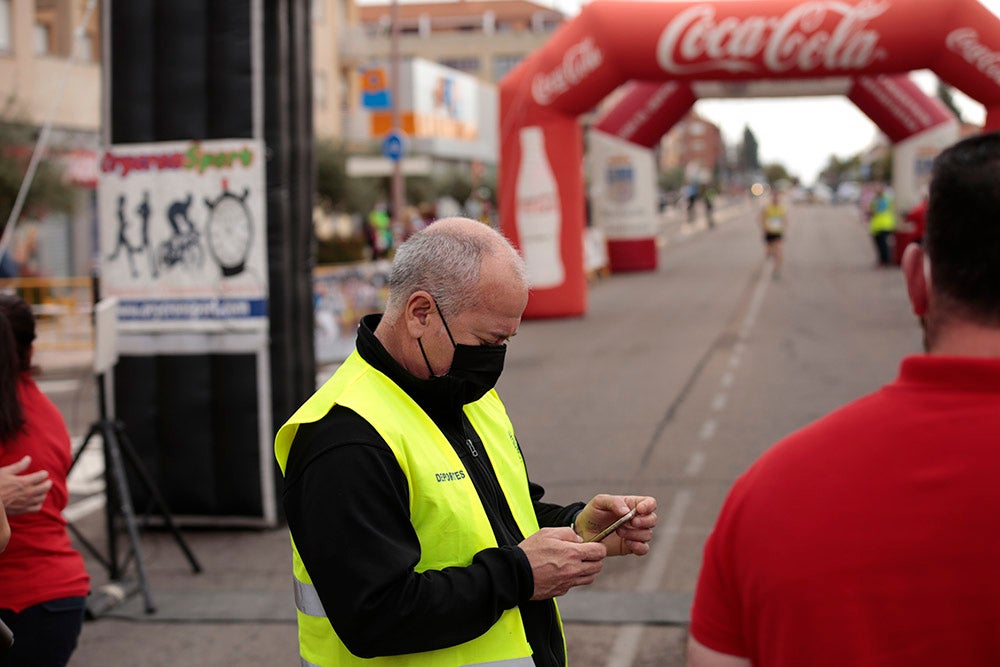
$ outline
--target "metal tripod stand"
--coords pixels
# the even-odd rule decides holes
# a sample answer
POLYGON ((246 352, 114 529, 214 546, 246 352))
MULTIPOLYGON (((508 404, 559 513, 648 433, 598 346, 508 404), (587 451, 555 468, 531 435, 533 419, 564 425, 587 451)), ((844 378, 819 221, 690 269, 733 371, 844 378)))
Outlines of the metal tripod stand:
POLYGON ((100 418, 89 427, 88 433, 73 459, 70 469, 74 467, 92 439, 99 434, 103 441, 105 473, 107 552, 106 558, 69 523, 69 527, 81 544, 107 569, 109 579, 115 583, 121 582, 128 561, 119 559, 118 540, 121 522, 125 526, 136 567, 138 582, 143 595, 145 612, 151 614, 155 609, 144 566, 139 536, 139 528, 134 509, 125 469, 127 463, 148 493, 149 497, 190 564, 194 573, 200 573, 201 567, 176 526, 165 501, 135 450, 121 422, 108 418, 106 382, 105 374, 100 372, 97 376, 99 410, 100 418))

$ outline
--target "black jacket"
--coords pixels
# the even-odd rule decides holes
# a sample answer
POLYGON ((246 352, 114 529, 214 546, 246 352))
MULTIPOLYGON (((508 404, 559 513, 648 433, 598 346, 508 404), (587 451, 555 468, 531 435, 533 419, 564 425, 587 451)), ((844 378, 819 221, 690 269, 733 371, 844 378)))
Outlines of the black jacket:
MULTIPOLYGON (((407 481, 388 445, 369 423, 348 408, 336 405, 321 421, 299 427, 286 464, 283 503, 291 535, 335 630, 349 650, 360 657, 407 654, 451 646, 471 640, 488 630, 506 609, 520 607, 536 666, 565 665, 563 642, 552 600, 532 602, 533 580, 529 562, 517 544, 523 540, 489 462, 487 451, 460 408, 430 384, 411 375, 390 356, 373 334, 380 315, 364 317, 359 327, 357 350, 364 360, 396 382, 431 418, 454 447, 472 479, 489 518, 499 546, 478 553, 470 566, 418 573, 413 570, 420 557, 419 541, 410 521, 407 481)), ((536 484, 528 485, 540 526, 567 526, 584 505, 580 502, 566 507, 540 502, 545 490, 536 484)))

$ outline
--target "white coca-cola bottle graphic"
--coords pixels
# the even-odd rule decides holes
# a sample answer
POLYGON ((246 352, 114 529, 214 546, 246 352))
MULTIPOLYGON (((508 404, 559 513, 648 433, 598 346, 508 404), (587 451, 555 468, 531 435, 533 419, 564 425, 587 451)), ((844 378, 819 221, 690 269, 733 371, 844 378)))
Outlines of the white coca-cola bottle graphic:
POLYGON ((532 288, 551 288, 564 283, 565 272, 560 249, 561 208, 556 181, 546 154, 542 127, 530 126, 520 129, 521 160, 516 185, 516 222, 521 251, 525 261, 528 279, 532 288))

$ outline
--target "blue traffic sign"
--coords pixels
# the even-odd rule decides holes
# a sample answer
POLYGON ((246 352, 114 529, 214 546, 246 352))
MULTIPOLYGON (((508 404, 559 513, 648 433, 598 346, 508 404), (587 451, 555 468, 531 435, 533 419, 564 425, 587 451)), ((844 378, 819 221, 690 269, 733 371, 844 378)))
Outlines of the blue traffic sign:
POLYGON ((400 132, 393 131, 387 135, 382 144, 382 154, 392 160, 397 161, 402 157, 404 151, 403 138, 400 132))

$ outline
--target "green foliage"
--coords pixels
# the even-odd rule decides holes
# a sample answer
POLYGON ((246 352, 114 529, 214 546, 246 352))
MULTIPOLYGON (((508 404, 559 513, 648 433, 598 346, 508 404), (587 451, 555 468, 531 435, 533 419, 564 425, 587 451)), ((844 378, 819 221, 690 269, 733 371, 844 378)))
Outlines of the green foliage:
POLYGON ((461 203, 466 201, 470 196, 472 189, 471 179, 468 174, 463 173, 456 170, 452 170, 444 175, 437 178, 435 183, 435 187, 439 196, 449 196, 461 203))
MULTIPOLYGON (((21 121, 12 99, 8 99, 6 104, 0 112, 0 228, 6 224, 27 171, 29 161, 37 139, 37 129, 21 121)), ((75 188, 64 180, 62 167, 49 151, 40 161, 26 198, 22 212, 22 216, 39 217, 48 212, 69 212, 73 209, 75 188)))
POLYGON ((433 202, 436 198, 436 190, 434 182, 430 177, 424 176, 414 176, 405 178, 405 195, 406 199, 410 204, 415 205, 425 202, 433 202))
POLYGON ((893 151, 888 151, 884 157, 877 161, 871 163, 871 180, 886 183, 891 183, 893 171, 893 151))
POLYGON ((765 176, 769 184, 774 185, 781 181, 790 181, 791 178, 785 166, 779 163, 772 163, 764 166, 763 169, 765 176))
POLYGON ((363 213, 371 210, 377 201, 388 199, 387 188, 382 178, 349 178, 346 171, 347 151, 342 143, 330 140, 321 140, 315 146, 317 175, 316 182, 316 193, 319 204, 326 210, 363 213))
POLYGON ((327 241, 317 241, 317 261, 318 265, 349 263, 360 261, 366 258, 365 250, 368 244, 362 237, 336 237, 327 241))
POLYGON ((936 93, 939 100, 952 111, 960 123, 964 122, 962 114, 954 100, 952 88, 947 85, 938 79, 936 93))
POLYGON ((661 190, 668 191, 673 191, 678 190, 684 185, 684 169, 681 167, 676 167, 667 171, 661 171, 658 175, 658 184, 661 190))
MULTIPOLYGON (((317 202, 324 210, 367 215, 379 201, 390 202, 391 179, 386 177, 364 177, 352 178, 347 175, 346 165, 349 153, 343 143, 331 140, 318 141, 315 149, 316 161, 316 192, 317 202)), ((414 206, 424 203, 432 203, 442 196, 450 196, 462 204, 470 198, 473 186, 471 174, 467 170, 454 169, 432 176, 408 176, 404 178, 405 204, 414 206)), ((496 206, 495 175, 488 173, 479 179, 477 187, 488 189, 490 202, 496 206)))
POLYGON ((749 171, 755 171, 760 168, 759 155, 758 156, 759 144, 755 136, 749 126, 745 126, 743 136, 743 141, 740 147, 738 162, 741 169, 749 171))
POLYGON ((826 165, 820 175, 820 180, 831 187, 835 187, 844 181, 860 179, 861 165, 861 155, 856 155, 842 160, 835 155, 831 155, 826 165))

